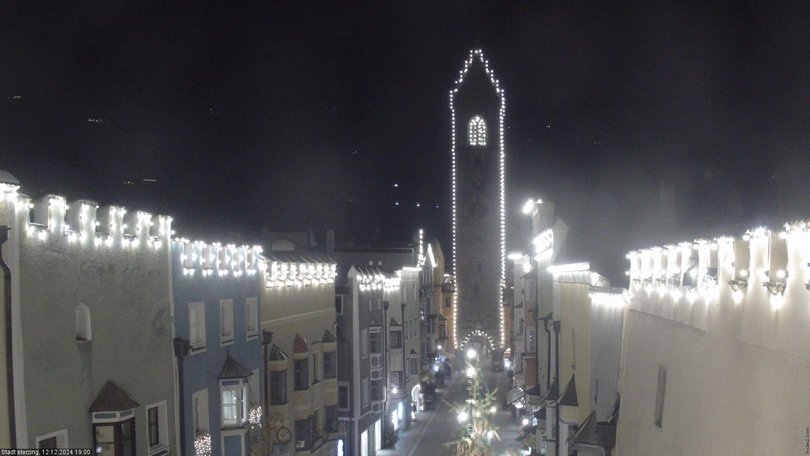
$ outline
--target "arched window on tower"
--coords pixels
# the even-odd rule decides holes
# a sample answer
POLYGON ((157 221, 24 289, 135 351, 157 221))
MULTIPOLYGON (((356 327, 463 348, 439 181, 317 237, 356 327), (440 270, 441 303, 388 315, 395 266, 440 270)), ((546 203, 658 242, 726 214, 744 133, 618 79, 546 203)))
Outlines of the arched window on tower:
POLYGON ((486 138, 487 134, 486 129, 486 125, 484 121, 481 117, 476 115, 470 121, 468 125, 468 133, 470 146, 486 146, 486 138))

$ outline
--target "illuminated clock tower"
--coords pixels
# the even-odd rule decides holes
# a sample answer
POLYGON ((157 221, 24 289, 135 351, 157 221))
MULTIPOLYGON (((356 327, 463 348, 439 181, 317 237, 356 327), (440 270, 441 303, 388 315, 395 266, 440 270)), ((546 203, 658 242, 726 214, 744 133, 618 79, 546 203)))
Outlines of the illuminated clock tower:
POLYGON ((505 345, 503 328, 502 291, 505 274, 505 162, 504 135, 505 97, 501 88, 481 50, 472 50, 450 94, 452 171, 453 230, 453 263, 456 282, 454 340, 457 348, 472 337, 487 338, 494 345, 505 345))

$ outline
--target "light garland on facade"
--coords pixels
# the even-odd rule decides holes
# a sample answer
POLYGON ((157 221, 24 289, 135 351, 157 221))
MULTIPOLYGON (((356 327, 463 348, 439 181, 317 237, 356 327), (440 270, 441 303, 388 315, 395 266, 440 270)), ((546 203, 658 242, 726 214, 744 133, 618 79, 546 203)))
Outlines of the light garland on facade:
POLYGON ((196 436, 194 442, 195 456, 212 456, 212 446, 211 437, 210 433, 205 432, 196 436))
POLYGON ((3 196, 2 200, 12 203, 24 222, 24 232, 29 239, 41 242, 64 239, 68 245, 79 246, 92 246, 98 249, 110 249, 118 246, 123 249, 132 249, 140 247, 142 238, 149 249, 158 250, 165 246, 164 239, 168 239, 173 232, 171 228, 172 218, 167 216, 156 216, 140 211, 127 217, 127 211, 124 207, 108 206, 99 211, 98 203, 86 200, 78 200, 68 204, 65 197, 57 195, 47 195, 34 204, 29 197, 16 194, 17 186, 2 184, 0 192, 3 196))
POLYGON ((616 308, 620 309, 625 307, 629 299, 629 295, 623 291, 601 291, 592 289, 589 293, 589 296, 593 304, 605 308, 616 308))
POLYGON ((329 285, 333 285, 337 274, 336 269, 336 264, 332 264, 323 262, 293 262, 273 260, 268 259, 266 270, 266 287, 271 288, 296 287, 305 287, 329 285))
POLYGON ((262 266, 262 247, 257 245, 252 246, 229 244, 224 246, 219 242, 207 243, 203 241, 191 241, 185 238, 177 238, 173 240, 181 252, 179 256, 179 264, 185 276, 193 276, 199 271, 203 277, 211 276, 215 272, 222 277, 232 275, 239 278, 243 275, 254 276, 262 266))
MULTIPOLYGON (((782 231, 773 231, 765 227, 759 227, 747 230, 739 239, 727 236, 718 237, 713 240, 700 239, 662 247, 654 247, 629 252, 627 256, 631 266, 626 273, 629 277, 631 294, 643 291, 649 295, 656 292, 660 297, 668 295, 676 302, 685 299, 690 305, 702 297, 708 302, 717 302, 720 292, 719 271, 723 270, 730 278, 731 296, 734 303, 739 304, 743 301, 751 281, 757 281, 767 289, 772 310, 778 310, 784 304, 784 296, 791 283, 788 278, 792 276, 787 245, 789 241, 805 244, 809 241, 807 234, 810 227, 806 221, 799 221, 784 224, 782 231), (760 266, 749 268, 755 242, 764 256, 760 266), (719 253, 722 246, 726 251, 726 262, 721 263, 719 253)), ((806 277, 810 271, 810 267, 804 272, 806 277)))
MULTIPOLYGON (((457 252, 456 237, 457 227, 456 188, 456 119, 454 105, 454 96, 458 91, 471 65, 476 58, 483 64, 484 69, 501 101, 499 111, 499 134, 500 200, 501 255, 500 262, 501 269, 500 280, 500 290, 504 289, 506 281, 506 227, 505 220, 506 216, 505 199, 505 149, 504 134, 505 100, 504 91, 499 85, 481 49, 470 51, 468 59, 466 60, 453 89, 450 90, 449 103, 451 115, 451 152, 452 162, 451 166, 452 176, 452 232, 453 274, 457 274, 457 252)), ((500 331, 500 339, 502 347, 506 345, 505 325, 503 305, 499 301, 500 331)), ((458 321, 458 310, 459 290, 457 289, 453 299, 453 314, 454 322, 458 321)), ((458 339, 457 324, 454 324, 453 333, 453 345, 458 339)))

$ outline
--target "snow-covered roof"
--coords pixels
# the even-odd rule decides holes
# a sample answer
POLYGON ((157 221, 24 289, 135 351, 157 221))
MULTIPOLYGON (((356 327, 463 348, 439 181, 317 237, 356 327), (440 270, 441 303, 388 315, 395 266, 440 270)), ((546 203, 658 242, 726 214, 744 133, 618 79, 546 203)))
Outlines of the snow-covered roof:
POLYGON ((0 170, 0 184, 10 184, 19 186, 19 181, 10 173, 4 170, 0 170))

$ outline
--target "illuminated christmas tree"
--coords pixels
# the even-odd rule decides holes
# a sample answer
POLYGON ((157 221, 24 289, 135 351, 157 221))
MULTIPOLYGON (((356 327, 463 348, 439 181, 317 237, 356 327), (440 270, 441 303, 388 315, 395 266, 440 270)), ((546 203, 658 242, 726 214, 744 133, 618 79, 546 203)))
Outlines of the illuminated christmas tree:
POLYGON ((454 450, 455 456, 494 456, 493 440, 500 440, 493 418, 497 411, 496 390, 490 391, 479 367, 478 353, 473 349, 468 349, 466 354, 467 358, 467 364, 466 373, 468 385, 468 397, 464 403, 452 405, 458 421, 461 427, 460 436, 457 440, 445 444, 454 450))

